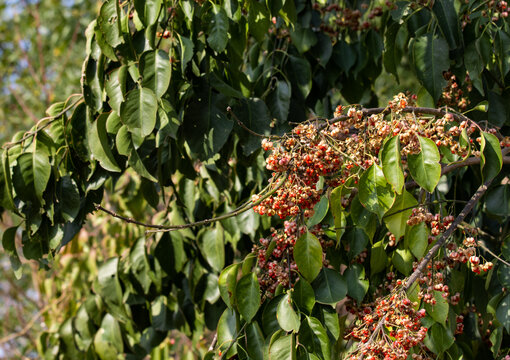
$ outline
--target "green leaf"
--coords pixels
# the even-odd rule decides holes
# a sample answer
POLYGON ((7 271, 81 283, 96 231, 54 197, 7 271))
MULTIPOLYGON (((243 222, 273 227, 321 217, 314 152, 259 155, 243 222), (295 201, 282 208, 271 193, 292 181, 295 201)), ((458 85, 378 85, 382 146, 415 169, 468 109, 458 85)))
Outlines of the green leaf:
POLYGON ((443 325, 438 323, 434 323, 427 332, 427 334, 424 342, 426 346, 436 354, 441 354, 453 345, 455 339, 450 329, 447 328, 443 325))
POLYGON ((449 306, 447 300, 442 296, 442 292, 434 290, 434 299, 436 300, 436 304, 434 305, 429 304, 425 304, 425 308, 429 316, 437 322, 446 325, 446 321, 448 317, 449 306))
POLYGON ((10 264, 11 262, 11 267, 17 279, 21 278, 22 272, 22 265, 17 252, 15 242, 16 234, 18 227, 11 227, 6 229, 3 234, 2 239, 2 245, 4 252, 9 256, 10 264))
POLYGON ((97 19, 97 23, 106 41, 110 46, 114 48, 123 43, 123 38, 120 29, 120 11, 118 11, 118 1, 114 0, 106 0, 101 7, 99 16, 97 19))
POLYGON ((221 271, 218 281, 220 294, 223 300, 228 307, 232 308, 235 297, 235 291, 238 273, 240 264, 238 263, 236 264, 232 264, 227 267, 221 271))
POLYGON ((411 273, 414 259, 412 253, 407 249, 396 249, 393 254, 392 258, 392 262, 398 271, 407 276, 411 273))
POLYGON ((110 114, 103 113, 88 128, 89 132, 87 137, 89 143, 89 147, 95 159, 97 159, 104 169, 113 172, 120 172, 121 170, 116 161, 111 150, 106 129, 106 121, 110 114))
POLYGON ((292 43, 297 49, 301 54, 308 51, 313 46, 317 43, 317 37, 311 29, 302 27, 297 23, 293 31, 291 28, 290 34, 292 43))
POLYGON ((94 292, 99 295, 109 308, 109 312, 121 321, 127 320, 122 299, 122 290, 118 276, 118 257, 107 259, 98 269, 98 274, 93 286, 94 292))
POLYGON ((295 360, 295 353, 296 351, 294 335, 293 334, 287 335, 282 331, 280 331, 272 336, 270 343, 269 348, 268 360, 295 360))
POLYGON ((143 88, 141 89, 134 89, 127 94, 126 101, 122 103, 119 114, 122 121, 128 128, 130 132, 139 137, 144 138, 153 132, 156 122, 157 104, 157 100, 152 90, 147 88, 143 88))
POLYGON ((147 27, 156 23, 162 4, 162 0, 134 0, 134 6, 139 18, 143 24, 147 27))
POLYGON ((146 252, 146 242, 144 237, 137 240, 133 245, 130 250, 129 257, 131 264, 130 270, 135 279, 136 279, 143 290, 144 294, 147 295, 152 282, 149 276, 150 267, 146 252))
POLYGON ((278 305, 276 314, 277 318, 279 324, 282 329, 288 332, 292 331, 297 332, 299 331, 300 323, 300 315, 293 309, 292 302, 290 295, 288 293, 282 297, 278 305))
POLYGON ((484 181, 492 180, 500 171, 502 167, 502 155, 500 147, 499 141, 496 136, 482 131, 481 141, 480 164, 484 181))
MULTIPOLYGON (((234 111, 237 117, 242 120, 245 126, 256 133, 263 134, 269 133, 271 121, 269 110, 263 100, 256 98, 253 98, 241 101, 238 105, 234 107, 234 111)), ((241 146, 245 155, 250 155, 260 148, 260 138, 249 134, 244 137, 241 146)))
POLYGON ((211 48, 215 51, 219 53, 224 51, 228 42, 229 20, 227 15, 224 9, 220 5, 212 4, 212 19, 210 20, 207 39, 207 42, 211 48))
POLYGON ((350 211, 350 216, 354 224, 359 228, 363 229, 369 238, 371 241, 374 236, 377 229, 378 224, 376 215, 367 209, 360 203, 358 194, 357 194, 351 202, 350 211))
POLYGON ((258 360, 264 360, 263 354, 264 355, 263 351, 265 346, 265 340, 262 332, 258 323, 256 322, 252 322, 248 324, 245 331, 246 335, 246 344, 247 344, 246 348, 247 352, 251 359, 258 360))
POLYGON ((306 98, 310 92, 312 87, 312 73, 310 63, 306 59, 297 56, 289 55, 289 59, 291 72, 290 76, 291 76, 294 82, 304 98, 306 98))
POLYGON ((313 308, 315 303, 315 296, 314 291, 312 287, 304 278, 300 278, 294 286, 292 293, 291 292, 292 299, 301 310, 308 314, 311 314, 313 308))
POLYGON ((251 273, 242 277, 238 282, 236 288, 235 294, 237 306, 240 313, 247 322, 251 321, 257 312, 260 306, 261 297, 260 293, 260 289, 256 273, 251 273))
POLYGON ((437 185, 441 176, 440 154, 438 149, 434 142, 430 139, 418 136, 421 150, 418 154, 410 154, 408 157, 408 166, 411 174, 416 183, 430 193, 432 193, 437 185))
POLYGON ((85 76, 82 81, 82 90, 85 102, 92 110, 96 111, 100 111, 103 105, 103 101, 102 76, 103 70, 102 68, 103 62, 96 61, 96 60, 89 56, 84 62, 85 76))
POLYGON ((342 239, 348 244, 349 248, 347 255, 350 260, 354 259, 357 256, 364 250, 369 242, 369 239, 364 230, 358 227, 353 228, 348 230, 342 239))
POLYGON ((348 44, 342 39, 335 44, 333 51, 333 60, 345 73, 349 72, 356 62, 357 57, 356 52, 352 46, 348 44))
POLYGON ((217 331, 217 350, 223 353, 229 348, 231 349, 228 352, 225 357, 230 358, 237 353, 237 345, 235 344, 237 332, 236 331, 236 314, 234 310, 227 308, 223 313, 218 322, 217 331), (232 341, 235 343, 231 346, 232 341))
POLYGON ((288 117, 290 107, 291 95, 291 88, 287 81, 280 80, 276 82, 274 90, 268 95, 267 102, 272 116, 276 118, 280 124, 285 123, 288 117))
POLYGON ((171 75, 171 65, 168 53, 162 50, 154 50, 152 51, 148 51, 142 54, 139 65, 139 70, 142 77, 142 84, 143 88, 148 88, 153 91, 157 98, 161 98, 165 93, 170 83, 171 75))
POLYGON ((434 38, 433 33, 429 33, 416 39, 410 47, 411 53, 411 60, 414 65, 415 71, 420 82, 432 96, 436 103, 442 94, 442 90, 446 85, 446 81, 443 77, 443 72, 448 70, 450 64, 448 50, 449 52, 447 41, 441 38, 434 38))
POLYGON ((335 270, 327 268, 323 268, 319 275, 315 280, 312 285, 314 287, 316 299, 317 302, 325 304, 335 304, 346 296, 348 287, 346 282, 340 274, 335 270))
POLYGON ((307 222, 307 226, 310 228, 318 224, 323 220, 327 213, 329 209, 329 202, 328 198, 325 194, 321 199, 314 207, 314 214, 307 222))
POLYGON ((496 312, 496 317, 500 323, 504 326, 508 333, 509 331, 510 333, 510 294, 507 294, 501 301, 498 306, 496 312))
POLYGON ((148 171, 143 163, 134 146, 131 135, 128 130, 128 129, 125 125, 120 128, 117 134, 116 139, 116 144, 119 154, 126 156, 128 156, 128 163, 140 176, 144 177, 150 181, 157 182, 157 179, 152 176, 148 171))
POLYGON ((315 355, 320 359, 328 360, 331 359, 331 343, 326 330, 318 319, 311 317, 307 316, 304 322, 300 332, 300 341, 305 347, 308 352, 315 355))
POLYGON ((474 87, 483 95, 485 94, 483 87, 482 78, 482 74, 484 67, 483 61, 476 48, 476 43, 471 43, 467 45, 464 54, 464 64, 472 82, 474 87))
POLYGON ((370 254, 371 254, 370 258, 370 262, 371 272, 373 274, 377 273, 385 269, 388 261, 388 257, 384 249, 384 245, 382 240, 373 245, 370 254))
POLYGON ((14 204, 13 195, 13 188, 11 174, 11 170, 9 162, 8 150, 2 152, 2 156, 1 159, 2 163, 0 169, 0 206, 10 211, 17 212, 17 210, 14 204))
POLYGON ((295 261, 299 271, 307 280, 312 281, 317 277, 322 267, 322 247, 319 240, 314 235, 308 232, 298 238, 295 244, 293 253, 295 261))
POLYGON ((276 316, 278 306, 281 299, 284 295, 283 294, 276 296, 267 303, 263 311, 262 316, 262 324, 263 330, 266 336, 269 336, 281 329, 276 316))
POLYGON ((384 38, 384 43, 383 62, 385 70, 389 73, 394 75, 398 82, 399 79, 397 69, 397 64, 400 64, 400 58, 398 57, 397 46, 397 34, 401 27, 401 24, 394 22, 391 25, 387 26, 385 31, 384 38))
POLYGON ((337 243, 341 238, 344 233, 347 223, 345 212, 342 205, 342 187, 337 187, 330 193, 330 197, 329 199, 331 212, 334 218, 334 223, 337 243))
POLYGON ((186 68, 187 65, 192 58, 194 53, 194 45, 193 41, 186 37, 179 34, 178 33, 180 45, 181 67, 181 71, 184 75, 186 68))
POLYGON ((101 325, 94 338, 94 348, 98 356, 103 360, 109 360, 118 358, 118 354, 122 354, 124 350, 122 336, 120 327, 117 321, 111 314, 107 313, 102 320, 101 325))
POLYGON ((42 152, 28 153, 22 153, 17 159, 17 164, 14 168, 12 179, 17 196, 24 201, 32 201, 41 204, 43 201, 42 196, 51 175, 51 164, 50 166, 48 155, 41 151, 42 152))
POLYGON ((454 4, 453 0, 438 0, 433 3, 432 11, 437 19, 439 27, 443 35, 447 41, 450 49, 454 49, 459 48, 462 44, 462 37, 460 29, 459 19, 455 10, 454 4))
POLYGON ((392 186, 394 190, 397 194, 401 194, 404 186, 405 181, 402 168, 401 159, 400 144, 399 135, 392 137, 385 142, 381 151, 380 156, 382 167, 383 172, 387 180, 392 186))
POLYGON ((256 0, 249 0, 248 23, 248 27, 249 31, 255 38, 258 42, 262 42, 262 41, 267 34, 270 24, 270 15, 268 9, 261 3, 256 0))
POLYGON ((491 345, 491 350, 494 356, 495 358, 499 352, 500 349, 502 344, 503 335, 504 331, 503 330, 503 326, 499 326, 492 330, 492 331, 489 338, 491 345))
POLYGON ((422 222, 423 223, 409 227, 407 232, 405 236, 405 247, 410 249, 412 253, 417 259, 421 259, 425 253, 428 245, 429 230, 426 224, 422 222))
POLYGON ((205 228, 200 231, 198 235, 198 244, 202 254, 208 263, 216 272, 220 272, 224 268, 225 258, 224 231, 221 225, 217 224, 214 228, 205 228))
POLYGON ((110 106, 114 109, 117 114, 120 113, 121 104, 124 100, 124 95, 126 94, 127 72, 127 65, 123 65, 118 68, 112 71, 109 75, 109 77, 105 84, 105 89, 109 99, 108 102, 110 106))
POLYGON ((362 303, 364 297, 368 290, 369 286, 369 281, 365 279, 365 269, 361 264, 355 263, 347 268, 343 275, 348 285, 348 295, 354 299, 359 303, 362 303))
POLYGON ((407 226, 407 221, 412 213, 414 206, 418 205, 417 200, 408 192, 404 190, 402 195, 397 196, 395 201, 392 207, 385 216, 384 219, 385 224, 389 231, 396 237, 397 241, 405 234, 407 226))
POLYGON ((60 204, 60 211, 63 218, 65 222, 73 222, 78 215, 80 208, 80 203, 81 199, 78 187, 76 183, 69 175, 65 175, 60 179, 58 189, 58 196, 60 204))
POLYGON ((391 208, 395 200, 395 194, 392 189, 391 185, 387 182, 382 169, 377 164, 373 164, 366 170, 362 174, 359 181, 359 200, 364 207, 375 214, 381 219, 386 212, 391 208))

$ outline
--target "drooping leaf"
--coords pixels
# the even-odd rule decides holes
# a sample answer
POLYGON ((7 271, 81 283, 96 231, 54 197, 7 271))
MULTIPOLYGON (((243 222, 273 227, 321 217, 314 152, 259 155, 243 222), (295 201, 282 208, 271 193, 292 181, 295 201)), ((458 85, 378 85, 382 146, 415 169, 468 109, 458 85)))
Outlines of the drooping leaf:
POLYGON ((455 339, 452 334, 451 330, 443 325, 438 323, 434 323, 427 332, 427 334, 424 342, 426 346, 436 354, 441 354, 453 345, 455 339))
POLYGON ((241 278, 237 284, 235 294, 237 306, 239 311, 243 317, 247 322, 251 321, 257 312, 260 306, 261 295, 260 294, 260 288, 257 277, 255 273, 249 273, 241 278))
POLYGON ((322 247, 319 240, 313 235, 309 231, 298 238, 295 244, 293 253, 295 261, 299 271, 307 280, 312 281, 317 277, 322 267, 322 247))
POLYGON ((143 88, 148 88, 152 90, 156 96, 158 98, 162 97, 165 93, 170 83, 171 75, 171 65, 168 53, 162 50, 154 50, 143 53, 140 59, 139 68, 142 79, 142 84, 143 88))
POLYGON ((209 264, 215 271, 219 272, 223 269, 225 261, 224 231, 220 224, 212 228, 207 228, 200 231, 198 237, 198 244, 203 256, 209 264))
POLYGON ((369 288, 369 281, 365 279, 365 271, 364 267, 360 264, 356 263, 347 268, 343 275, 348 285, 348 295, 354 299, 359 303, 362 303, 362 301, 369 288))
POLYGON ((264 343, 264 337, 259 325, 257 322, 252 322, 247 325, 245 333, 246 333, 246 344, 247 344, 246 348, 247 352, 250 357, 255 360, 264 360, 264 353, 263 351, 265 346, 264 343))
POLYGON ((157 20, 161 9, 162 0, 135 0, 134 3, 135 9, 141 22, 147 27, 154 24, 157 20))
POLYGON ((392 137, 385 142, 381 151, 380 156, 382 167, 383 172, 387 180, 392 186, 395 192, 400 195, 402 192, 405 181, 404 176, 402 169, 401 160, 400 144, 399 135, 392 137))
POLYGON ((346 282, 342 276, 335 270, 327 268, 323 268, 318 276, 315 280, 312 285, 314 287, 316 299, 317 302, 325 304, 335 304, 346 296, 348 287, 346 282))
POLYGON ((120 117, 123 123, 126 125, 130 132, 139 137, 144 138, 153 132, 153 130, 156 123, 157 104, 157 100, 153 91, 147 88, 143 88, 139 89, 135 89, 129 92, 126 97, 126 101, 122 103, 120 110, 120 117))
POLYGON ((118 6, 118 2, 114 0, 106 0, 101 7, 99 16, 97 19, 97 23, 106 41, 110 46, 114 48, 123 43, 123 39, 120 27, 120 12, 118 6))
POLYGON ((223 353, 229 349, 226 355, 227 359, 233 356, 237 353, 236 338, 236 315, 234 310, 227 308, 223 313, 218 322, 217 331, 217 353, 223 353))
POLYGON ((431 33, 421 36, 415 40, 410 48, 411 52, 411 60, 414 65, 415 71, 420 82, 432 96, 435 103, 439 100, 443 88, 446 84, 446 81, 443 77, 443 72, 448 70, 450 64, 448 54, 448 45, 445 39, 439 38, 434 38, 433 33, 431 33))
POLYGON ((63 218, 65 222, 70 222, 74 221, 78 214, 80 209, 80 195, 78 187, 76 183, 69 175, 65 175, 60 179, 58 189, 58 196, 60 203, 60 211, 63 218))
POLYGON ((413 265, 414 258, 410 250, 406 249, 396 249, 393 254, 392 261, 393 264, 398 271, 407 276, 411 273, 413 265))
POLYGON ((123 125, 119 130, 116 137, 116 144, 119 154, 126 156, 128 156, 128 163, 139 175, 144 177, 150 181, 157 182, 157 179, 149 173, 138 153, 135 148, 131 135, 128 130, 127 126, 123 125))
POLYGON ((389 231, 396 237, 397 241, 405 234, 407 226, 407 221, 413 210, 414 206, 418 205, 417 200, 408 192, 404 190, 402 194, 397 196, 393 205, 387 213, 384 218, 384 222, 389 231))
POLYGON ((288 332, 298 332, 300 325, 300 315, 295 311, 293 307, 291 298, 288 292, 287 294, 282 297, 278 305, 276 314, 277 318, 279 324, 282 329, 288 332))
POLYGON ((228 307, 232 309, 233 303, 233 299, 235 299, 235 291, 237 279, 237 274, 239 270, 239 266, 238 262, 237 264, 232 264, 227 267, 221 271, 218 281, 220 294, 223 300, 228 307))
POLYGON ((484 181, 492 180, 500 171, 502 167, 502 155, 498 138, 492 134, 486 132, 482 132, 481 141, 481 150, 480 157, 481 159, 480 164, 484 181))
POLYGON ((342 187, 336 187, 330 194, 330 199, 329 197, 331 211, 334 218, 334 223, 337 243, 341 238, 345 231, 346 225, 347 223, 346 218, 345 211, 342 205, 342 187))
POLYGON ((280 331, 272 336, 269 347, 268 360, 294 360, 296 351, 295 344, 294 334, 287 335, 284 331, 280 331))
POLYGON ((395 200, 395 194, 391 186, 387 181, 381 168, 377 164, 373 164, 366 170, 362 174, 359 181, 359 199, 365 208, 374 213, 381 219, 386 212, 391 208, 395 200))
POLYGON ((117 114, 120 113, 120 108, 123 101, 126 93, 127 71, 127 65, 123 65, 118 68, 112 71, 109 75, 108 79, 105 83, 105 89, 109 99, 108 102, 110 106, 114 109, 117 114))
POLYGON ((224 51, 226 47, 228 40, 229 20, 224 8, 219 5, 213 4, 212 7, 212 18, 209 24, 209 28, 208 32, 207 41, 210 47, 215 51, 219 53, 224 51))
POLYGON ((249 1, 248 22, 248 27, 249 31, 257 40, 257 41, 261 42, 267 33, 270 25, 270 15, 266 5, 254 0, 249 1))
POLYGON ((409 248, 413 254, 417 259, 421 259, 425 253, 428 245, 429 231, 428 227, 425 223, 421 223, 416 225, 409 227, 407 233, 406 231, 405 240, 406 248, 409 248))
POLYGON ((113 172, 120 172, 121 170, 112 153, 106 130, 106 122, 109 115, 103 112, 89 128, 89 132, 87 137, 89 142, 89 147, 93 155, 99 162, 104 169, 113 172))
POLYGON ((382 240, 373 245, 372 247, 370 260, 371 272, 373 274, 377 273, 385 269, 388 261, 388 257, 384 249, 384 245, 382 240))
POLYGON ((327 213, 329 209, 329 201, 328 197, 324 195, 321 199, 314 207, 314 214, 307 222, 308 229, 309 228, 318 224, 323 220, 327 213))
POLYGON ((16 159, 17 164, 14 168, 12 179, 17 196, 24 201, 32 201, 40 204, 43 200, 42 194, 45 190, 51 174, 51 167, 48 155, 43 151, 32 153, 26 153, 22 154, 16 159))
POLYGON ((408 166, 411 174, 416 183, 430 193, 432 193, 437 185, 441 176, 440 154, 436 144, 430 139, 418 136, 421 150, 418 154, 410 154, 408 157, 408 166))
POLYGON ((434 298, 436 301, 435 305, 425 304, 425 308, 429 316, 437 322, 445 325, 448 317, 449 306, 447 300, 442 296, 442 292, 434 290, 434 298))
POLYGON ((397 50, 397 43, 396 41, 398 32, 402 26, 398 23, 394 22, 385 29, 384 43, 383 62, 385 70, 390 73, 394 75, 398 82, 399 79, 397 71, 397 64, 401 61, 398 57, 397 50))
POLYGON ((316 355, 320 359, 328 360, 331 359, 331 343, 326 330, 319 320, 313 317, 309 317, 307 316, 303 323, 302 329, 300 332, 300 341, 305 347, 308 353, 316 355))
POLYGON ((277 119, 279 123, 283 123, 287 120, 289 112, 291 97, 291 87, 286 81, 278 80, 273 90, 268 97, 268 103, 271 115, 277 119))
POLYGON ((462 37, 460 29, 459 19, 455 9, 453 0, 439 0, 434 2, 432 10, 438 22, 440 29, 448 43, 450 49, 456 49, 462 45, 462 37))
POLYGON ((107 313, 103 319, 101 325, 94 338, 94 347, 96 352, 101 359, 102 360, 116 359, 118 354, 123 352, 124 349, 123 344, 121 330, 117 321, 111 314, 107 313))

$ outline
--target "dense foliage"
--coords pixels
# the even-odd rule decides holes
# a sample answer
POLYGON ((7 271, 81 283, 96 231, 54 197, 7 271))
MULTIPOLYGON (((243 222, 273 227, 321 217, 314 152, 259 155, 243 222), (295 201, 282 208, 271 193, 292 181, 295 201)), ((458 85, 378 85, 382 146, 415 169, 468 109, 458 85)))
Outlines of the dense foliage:
POLYGON ((508 229, 508 154, 510 26, 506 1, 416 1, 380 2, 276 1, 106 0, 88 29, 80 93, 47 108, 47 117, 3 146, 0 174, 0 206, 20 223, 5 230, 1 242, 15 273, 20 276, 24 259, 36 261, 52 276, 40 286, 54 300, 43 312, 47 330, 41 333, 37 348, 43 358, 88 359, 195 357, 230 359, 429 359, 501 359, 509 354, 510 308, 510 259, 508 229), (399 80, 414 87, 400 92, 399 80))

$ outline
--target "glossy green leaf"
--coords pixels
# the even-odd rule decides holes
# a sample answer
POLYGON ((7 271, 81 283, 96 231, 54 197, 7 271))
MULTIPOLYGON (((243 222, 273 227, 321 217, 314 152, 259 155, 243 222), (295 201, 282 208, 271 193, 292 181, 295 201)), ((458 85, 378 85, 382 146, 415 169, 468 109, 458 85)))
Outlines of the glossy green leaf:
POLYGON ((134 6, 139 18, 146 27, 153 24, 157 21, 159 13, 160 13, 162 5, 162 0, 134 0, 134 6))
POLYGON ((396 41, 398 32, 401 28, 401 24, 395 22, 390 25, 386 27, 384 39, 384 43, 383 62, 385 70, 390 73, 394 75, 397 80, 399 79, 397 69, 397 65, 400 61, 397 51, 397 43, 396 41))
POLYGON ((298 238, 295 244, 293 253, 295 261, 299 271, 307 280, 312 281, 317 277, 322 267, 322 247, 319 240, 314 235, 308 232, 298 238))
POLYGON ((385 176, 388 182, 392 185, 393 189, 397 194, 401 194, 404 186, 405 181, 402 169, 401 158, 401 153, 399 135, 392 137, 385 142, 382 149, 380 153, 380 157, 382 165, 382 169, 385 176))
POLYGON ((299 338, 301 343, 305 346, 306 350, 311 354, 316 355, 320 359, 328 360, 331 359, 331 343, 326 330, 318 319, 311 317, 307 316, 303 322, 303 325, 301 329, 299 338))
POLYGON ((314 291, 312 287, 304 278, 300 278, 296 283, 291 294, 293 300, 300 310, 308 314, 311 314, 313 308, 315 303, 315 296, 314 291))
POLYGON ((282 331, 277 333, 272 336, 269 348, 268 359, 271 360, 295 360, 295 351, 296 353, 294 334, 287 335, 282 331))
POLYGON ((441 96, 443 87, 446 86, 446 81, 443 77, 443 72, 448 70, 450 65, 448 49, 448 43, 442 38, 435 38, 431 32, 416 39, 412 44, 410 48, 411 52, 411 61, 414 66, 416 74, 420 82, 432 96, 436 103, 441 96))
POLYGON ((191 61, 194 53, 194 45, 193 41, 186 37, 181 35, 179 35, 180 46, 181 64, 181 71, 184 75, 187 64, 191 61))
POLYGON ((116 139, 116 144, 119 154, 123 155, 128 156, 128 164, 141 176, 153 182, 157 182, 156 178, 149 173, 136 150, 133 143, 131 135, 128 130, 128 129, 125 125, 120 128, 117 134, 116 139))
POLYGON ((301 53, 307 52, 313 46, 317 43, 317 37, 312 30, 308 28, 304 28, 298 25, 296 25, 294 30, 291 29, 290 34, 292 41, 293 45, 296 46, 297 50, 301 53))
POLYGON ((459 19, 455 9, 453 0, 438 0, 433 3, 432 10, 437 20, 439 26, 443 35, 447 41, 450 49, 456 49, 462 45, 462 37, 460 29, 459 19))
POLYGON ((119 259, 115 257, 105 261, 98 269, 98 274, 93 286, 94 292, 99 295, 109 308, 109 312, 121 321, 125 321, 126 317, 122 296, 122 290, 118 275, 118 265, 119 259))
POLYGON ((360 203, 358 194, 357 194, 351 202, 350 211, 350 216, 354 224, 359 228, 363 229, 368 236, 371 241, 374 236, 377 229, 378 223, 377 215, 376 215, 367 209, 360 203))
POLYGON ((60 208, 61 214, 65 222, 70 222, 74 221, 78 214, 80 209, 80 203, 81 199, 78 187, 76 183, 69 175, 64 175, 60 180, 58 184, 58 196, 60 203, 60 208))
POLYGON ((279 123, 283 123, 287 121, 288 116, 290 107, 291 95, 291 88, 287 81, 280 80, 275 83, 274 90, 268 95, 268 105, 271 112, 271 115, 277 119, 279 123))
POLYGON ((406 249, 396 249, 393 254, 392 258, 392 262, 398 271, 407 276, 411 273, 413 265, 414 258, 410 250, 406 249))
POLYGON ((282 297, 278 305, 276 314, 278 323, 282 329, 288 332, 292 331, 297 332, 299 331, 300 323, 300 315, 295 311, 293 307, 291 298, 288 292, 287 294, 282 297))
POLYGON ((348 285, 348 295, 357 301, 357 303, 362 303, 364 297, 368 290, 369 286, 369 281, 365 279, 365 269, 361 264, 355 263, 346 269, 343 275, 348 285))
POLYGON ((323 220, 327 213, 329 209, 329 200, 328 198, 325 194, 321 199, 314 207, 314 214, 307 222, 307 226, 310 228, 318 224, 323 220))
POLYGON ((21 270, 22 265, 17 252, 15 242, 17 229, 19 228, 16 226, 5 229, 2 238, 2 246, 4 251, 9 257, 11 267, 14 272, 17 279, 21 278, 22 272, 22 268, 21 270))
POLYGON ((8 210, 15 211, 16 208, 14 204, 13 195, 13 190, 11 170, 9 162, 9 157, 7 151, 3 151, 2 154, 1 161, 2 161, 0 169, 0 206, 1 206, 8 210))
POLYGON ((354 259, 357 256, 363 252, 369 243, 369 239, 364 230, 358 227, 356 227, 348 230, 342 239, 348 244, 348 250, 347 255, 350 260, 354 259))
POLYGON ((218 322, 217 331, 217 354, 220 350, 223 354, 229 347, 230 349, 226 355, 227 359, 233 356, 237 353, 237 345, 231 343, 236 341, 236 316, 234 310, 227 308, 223 313, 218 322))
POLYGON ((290 55, 289 58, 290 66, 295 82, 303 98, 306 98, 310 92, 312 87, 312 73, 310 64, 308 61, 301 57, 290 55))
POLYGON ((497 356, 501 347, 503 338, 503 326, 499 326, 494 329, 491 333, 489 339, 491 343, 491 350, 494 356, 497 356))
POLYGON ((428 246, 428 240, 430 231, 425 223, 422 223, 409 227, 406 234, 405 243, 405 247, 410 249, 412 253, 417 259, 421 259, 425 253, 428 246))
POLYGON ((381 219, 386 212, 391 208, 395 200, 395 194, 391 186, 387 181, 381 168, 377 164, 373 164, 366 170, 362 174, 359 181, 359 200, 365 208, 374 213, 381 219))
POLYGON ((379 272, 385 269, 388 261, 388 257, 384 249, 384 245, 383 241, 379 241, 372 246, 370 261, 371 273, 374 274, 379 272))
POLYGON ((263 40, 267 33, 270 25, 270 15, 266 5, 254 0, 249 1, 248 22, 248 28, 250 33, 260 42, 263 40))
POLYGON ((432 193, 437 185, 441 176, 440 154, 436 144, 430 139, 418 136, 421 150, 418 154, 410 154, 408 157, 408 166, 411 174, 416 183, 430 193, 432 193))
POLYGON ((347 284, 343 277, 335 270, 327 268, 323 268, 319 275, 315 280, 312 285, 314 287, 316 299, 317 302, 325 304, 335 304, 346 296, 348 288, 347 284))
POLYGON ((228 307, 232 308, 235 297, 235 291, 238 273, 240 264, 232 264, 222 270, 219 276, 218 282, 220 294, 223 300, 228 307))
POLYGON ((126 101, 122 103, 119 114, 122 121, 127 127, 131 133, 143 138, 151 134, 156 123, 157 104, 157 100, 153 91, 147 88, 142 88, 140 89, 135 89, 129 92, 126 97, 126 101))
POLYGON ((101 325, 94 338, 94 348, 101 360, 109 360, 118 358, 118 354, 122 353, 124 349, 121 331, 119 324, 111 314, 107 313, 102 320, 101 325))
POLYGON ((262 316, 262 324, 263 330, 266 336, 269 336, 281 329, 279 324, 277 320, 277 309, 281 299, 285 295, 281 294, 276 296, 267 303, 263 311, 262 316))
POLYGON ((264 360, 264 354, 265 340, 262 332, 258 323, 256 322, 252 322, 247 325, 245 332, 246 336, 246 350, 251 359, 258 360, 264 360))
POLYGON ((212 19, 210 20, 207 39, 207 42, 211 48, 215 51, 219 53, 224 51, 228 42, 229 20, 224 8, 219 5, 212 4, 212 19))
POLYGON ((442 292, 434 290, 434 299, 436 300, 436 304, 434 305, 429 304, 425 304, 425 308, 429 316, 437 322, 445 325, 448 317, 449 305, 446 299, 443 299, 442 292))
POLYGON ((235 294, 237 306, 240 313, 247 322, 251 321, 257 312, 260 306, 261 297, 260 292, 260 288, 257 277, 255 273, 251 273, 242 277, 238 282, 236 288, 235 294))
POLYGON ((352 67, 356 62, 357 55, 355 51, 351 45, 346 43, 345 40, 341 39, 335 45, 333 49, 333 61, 346 73, 348 73, 352 67))
MULTIPOLYGON (((92 110, 97 111, 101 111, 103 104, 103 100, 102 77, 103 69, 100 67, 104 64, 98 61, 93 58, 89 56, 84 62, 85 76, 82 81, 82 90, 85 102, 92 110)), ((105 57, 101 57, 102 60, 105 57)))
POLYGON ((482 132, 481 141, 481 150, 480 157, 481 159, 480 164, 484 181, 492 180, 500 171, 502 167, 502 155, 500 147, 499 141, 495 135, 484 132, 482 132))
POLYGON ((337 243, 345 232, 347 222, 345 213, 344 209, 342 205, 342 187, 337 187, 330 193, 330 197, 329 199, 331 212, 334 218, 334 223, 337 243))
POLYGON ((393 205, 384 217, 384 222, 389 231, 396 237, 397 241, 405 234, 407 226, 407 221, 412 213, 413 209, 418 203, 414 196, 408 192, 404 190, 402 194, 397 196, 393 205))
POLYGON ((45 190, 51 174, 51 164, 50 166, 48 155, 41 151, 42 152, 30 153, 23 153, 16 159, 17 164, 14 168, 12 179, 16 194, 22 201, 32 201, 41 203, 44 190, 45 190))
POLYGON ((107 43, 114 48, 123 43, 123 39, 120 27, 120 12, 118 8, 118 2, 115 0, 106 0, 101 7, 99 16, 97 19, 97 23, 107 43))
POLYGON ((225 254, 224 235, 224 231, 220 224, 213 228, 209 228, 203 229, 199 232, 198 237, 198 244, 203 256, 209 264, 216 272, 220 272, 223 268, 225 263, 225 254))
POLYGON ((436 354, 441 354, 453 345, 455 339, 450 329, 447 328, 443 325, 438 323, 434 323, 427 332, 427 334, 424 342, 426 346, 436 354))
POLYGON ((88 139, 90 149, 94 158, 98 160, 102 167, 106 170, 114 172, 120 172, 121 170, 116 161, 111 150, 106 129, 106 122, 109 115, 103 112, 89 128, 88 139))
POLYGON ((109 74, 109 78, 105 83, 105 89, 108 96, 108 102, 110 106, 114 109, 117 114, 120 113, 120 108, 123 101, 126 93, 127 71, 127 65, 123 65, 118 68, 114 70, 109 74))
POLYGON ((156 96, 158 98, 162 97, 165 93, 170 83, 171 75, 171 65, 168 53, 162 50, 155 50, 143 53, 140 59, 139 68, 142 79, 142 84, 143 88, 148 88, 152 90, 156 96))

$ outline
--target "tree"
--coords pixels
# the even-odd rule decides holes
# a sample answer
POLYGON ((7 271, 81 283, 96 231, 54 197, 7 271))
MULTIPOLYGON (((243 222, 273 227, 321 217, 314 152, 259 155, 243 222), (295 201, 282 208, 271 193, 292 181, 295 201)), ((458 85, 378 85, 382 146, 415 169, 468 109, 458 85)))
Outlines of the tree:
POLYGON ((507 135, 510 32, 505 2, 402 1, 394 3, 302 1, 136 1, 104 1, 96 20, 89 24, 81 93, 49 107, 46 118, 4 145, 0 181, 0 206, 22 220, 4 232, 2 243, 16 273, 20 268, 20 256, 63 271, 46 285, 52 296, 64 302, 45 315, 48 330, 40 335, 38 350, 44 358, 168 358, 171 354, 226 359, 340 358, 345 359, 502 358, 508 354, 508 245, 507 156, 510 139, 507 135), (405 78, 409 93, 399 92, 398 78, 405 78), (394 84, 383 89, 379 79, 394 84), (389 89, 398 94, 383 100, 389 89))

